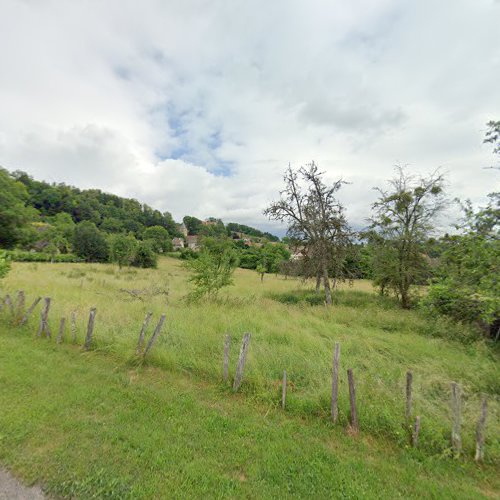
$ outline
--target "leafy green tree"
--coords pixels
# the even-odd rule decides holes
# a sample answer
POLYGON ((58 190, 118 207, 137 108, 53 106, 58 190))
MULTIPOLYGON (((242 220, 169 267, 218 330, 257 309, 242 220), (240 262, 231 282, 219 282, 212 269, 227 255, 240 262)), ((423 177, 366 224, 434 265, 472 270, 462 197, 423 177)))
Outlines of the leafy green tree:
POLYGON ((117 263, 120 269, 124 266, 129 266, 134 260, 136 256, 137 246, 137 241, 133 235, 116 234, 109 237, 109 254, 111 262, 117 263))
POLYGON ((134 258, 131 262, 132 266, 144 268, 157 268, 157 255, 154 251, 150 239, 145 241, 139 241, 137 245, 134 258))
POLYGON ((187 229, 189 235, 199 235, 203 227, 203 222, 195 217, 190 216, 186 216, 183 218, 183 222, 187 229))
POLYGON ((0 251, 0 279, 4 278, 8 273, 10 269, 10 261, 5 251, 0 251))
POLYGON ((443 176, 436 172, 426 178, 417 178, 409 174, 402 167, 397 167, 395 177, 389 181, 389 189, 375 188, 379 193, 379 197, 372 207, 371 229, 374 235, 371 242, 374 247, 373 271, 379 286, 390 287, 399 299, 403 308, 409 308, 411 304, 411 292, 412 286, 421 282, 427 271, 427 266, 422 250, 424 244, 433 228, 433 219, 444 208, 443 187, 443 176))
POLYGON ((27 226, 28 222, 37 216, 37 211, 25 205, 29 197, 26 189, 23 184, 17 181, 4 169, 0 167, 0 247, 11 248, 15 246, 23 237, 23 231, 27 226))
POLYGON ((184 265, 191 273, 189 280, 194 286, 194 289, 189 296, 190 299, 197 300, 205 297, 209 299, 215 299, 222 288, 233 284, 233 273, 238 264, 237 254, 234 248, 230 242, 226 240, 210 238, 206 238, 203 243, 197 259, 187 260, 184 265))
POLYGON ((99 231, 94 223, 88 221, 84 221, 76 224, 73 239, 73 245, 74 253, 88 262, 104 262, 108 260, 109 252, 108 244, 104 235, 99 231))
POLYGON ((122 221, 114 217, 105 217, 99 226, 99 229, 105 232, 110 233, 121 233, 124 229, 124 225, 122 221))
MULTIPOLYGON (((489 203, 485 208, 475 211, 469 201, 463 206, 464 216, 460 234, 445 237, 442 242, 444 247, 436 277, 430 287, 427 295, 421 303, 432 312, 437 311, 462 321, 478 322, 491 328, 500 317, 500 253, 500 193, 491 193, 489 203)), ((492 335, 496 336, 498 331, 491 331, 492 335)))
POLYGON ((158 253, 172 251, 172 245, 171 238, 168 232, 164 227, 160 226, 152 226, 145 229, 143 235, 143 240, 151 240, 154 251, 158 253))
POLYGON ((266 273, 266 266, 263 264, 258 264, 256 268, 256 272, 259 274, 261 279, 261 283, 263 282, 265 273, 266 273))

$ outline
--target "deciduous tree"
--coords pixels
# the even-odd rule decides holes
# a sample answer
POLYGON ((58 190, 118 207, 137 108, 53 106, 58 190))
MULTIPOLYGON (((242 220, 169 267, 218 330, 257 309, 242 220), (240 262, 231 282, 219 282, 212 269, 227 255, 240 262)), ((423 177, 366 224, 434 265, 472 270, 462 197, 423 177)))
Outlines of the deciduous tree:
POLYGON ((326 184, 323 179, 323 173, 319 171, 318 166, 313 162, 295 171, 289 166, 284 175, 285 186, 278 201, 272 203, 263 213, 271 219, 282 221, 288 223, 288 230, 287 234, 296 247, 301 247, 304 258, 304 269, 307 274, 316 276, 318 284, 322 281, 325 293, 325 300, 327 304, 332 304, 330 277, 334 278, 334 283, 343 277, 343 267, 347 248, 351 245, 352 232, 347 222, 343 207, 336 198, 337 193, 344 184, 344 180, 339 180, 330 185, 326 184))

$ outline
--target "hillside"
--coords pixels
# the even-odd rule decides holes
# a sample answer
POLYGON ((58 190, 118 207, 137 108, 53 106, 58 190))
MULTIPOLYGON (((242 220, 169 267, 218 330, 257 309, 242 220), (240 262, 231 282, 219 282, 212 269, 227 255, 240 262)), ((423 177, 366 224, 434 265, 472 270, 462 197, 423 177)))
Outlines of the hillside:
POLYGON ((38 295, 53 297, 49 321, 55 333, 61 316, 78 313, 77 346, 71 342, 68 331, 64 343, 35 338, 38 312, 25 327, 13 327, 4 308, 1 318, 0 461, 29 482, 41 481, 52 493, 79 497, 138 498, 216 495, 220 497, 295 497, 396 498, 493 498, 498 492, 500 392, 497 349, 482 341, 474 340, 468 329, 439 318, 424 317, 418 311, 403 311, 371 293, 371 285, 362 281, 337 293, 333 307, 286 304, 276 300, 303 286, 300 281, 267 276, 262 285, 256 272, 237 270, 235 285, 216 303, 187 304, 183 299, 187 292, 185 271, 177 259, 161 258, 158 270, 122 269, 106 264, 44 264, 14 263, 11 273, 3 280, 3 293, 24 289, 30 302, 38 295), (230 374, 232 378, 242 335, 248 331, 252 334, 244 381, 237 395, 221 380, 224 334, 231 333, 230 374), (463 454, 459 459, 450 458, 450 381, 457 381, 464 391, 463 454), (144 366, 133 355, 145 312, 152 311, 155 322, 164 311, 168 313, 164 329, 144 366), (412 450, 404 423, 404 379, 409 368, 414 374, 414 412, 423 418, 419 447, 412 450), (329 420, 332 348, 336 341, 342 346, 338 426, 329 420), (485 464, 473 463, 475 429, 482 393, 489 398, 485 464), (346 368, 354 369, 361 433, 356 437, 347 432, 349 415, 346 368), (95 344, 89 353, 81 352, 88 312, 91 306, 97 306, 95 344), (285 412, 280 407, 282 370, 287 369, 289 390, 285 412))

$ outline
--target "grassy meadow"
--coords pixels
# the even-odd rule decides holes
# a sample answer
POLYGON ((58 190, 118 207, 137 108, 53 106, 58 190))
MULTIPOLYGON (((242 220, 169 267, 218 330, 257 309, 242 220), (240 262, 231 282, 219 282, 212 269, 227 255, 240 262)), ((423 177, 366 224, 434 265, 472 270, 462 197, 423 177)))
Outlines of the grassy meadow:
POLYGON ((2 294, 25 290, 28 306, 37 295, 53 297, 49 318, 54 339, 35 339, 39 308, 25 327, 13 328, 4 310, 0 318, 0 462, 30 481, 40 481, 55 495, 86 498, 219 497, 277 497, 306 496, 347 498, 410 497, 492 498, 499 494, 498 467, 500 460, 500 375, 498 350, 483 340, 474 340, 471 330, 441 318, 429 318, 416 311, 401 311, 391 300, 378 298, 367 281, 342 285, 331 308, 275 301, 298 289, 308 290, 312 285, 267 274, 262 284, 256 272, 237 269, 234 285, 222 293, 218 303, 189 304, 183 299, 188 291, 187 276, 179 260, 162 257, 158 270, 119 269, 113 265, 16 263, 2 283, 2 294), (236 396, 222 381, 222 354, 225 333, 232 335, 230 376, 234 371, 243 333, 252 333, 243 386, 236 396), (79 345, 83 343, 89 307, 97 307, 94 350, 86 354, 70 341, 68 330, 63 346, 54 342, 60 317, 77 312, 79 345), (463 388, 463 457, 453 460, 450 449, 450 381, 458 381, 463 388), (162 312, 168 313, 164 329, 144 366, 133 356, 139 331, 147 311, 154 312, 149 334, 162 312), (419 450, 410 449, 404 422, 405 373, 410 368, 414 374, 414 413, 422 418, 419 450), (338 426, 329 423, 332 350, 335 342, 342 344, 338 426), (489 398, 485 464, 473 463, 475 429, 482 393, 489 398), (348 417, 347 367, 354 369, 361 434, 355 437, 346 432, 348 417), (282 370, 287 369, 289 388, 286 413, 280 407, 282 370))

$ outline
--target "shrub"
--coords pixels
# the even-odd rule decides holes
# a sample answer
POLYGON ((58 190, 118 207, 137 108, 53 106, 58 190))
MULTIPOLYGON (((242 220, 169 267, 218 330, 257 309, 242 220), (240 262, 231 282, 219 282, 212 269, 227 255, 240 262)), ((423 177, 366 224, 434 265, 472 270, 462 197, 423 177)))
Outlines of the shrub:
POLYGON ((139 241, 136 250, 135 255, 131 263, 132 266, 144 268, 157 268, 157 255, 153 249, 150 241, 139 241))
POLYGON ((108 260, 109 250, 107 241, 103 233, 98 230, 94 223, 88 221, 84 221, 76 225, 73 240, 73 244, 74 252, 80 257, 84 259, 88 262, 104 262, 108 260))
POLYGON ((83 259, 73 254, 57 254, 53 255, 49 253, 41 252, 31 252, 19 250, 13 250, 11 251, 7 251, 6 254, 12 261, 23 262, 44 262, 67 263, 73 263, 82 262, 83 259))
POLYGON ((6 276, 10 269, 10 261, 5 251, 0 251, 0 279, 6 276))

